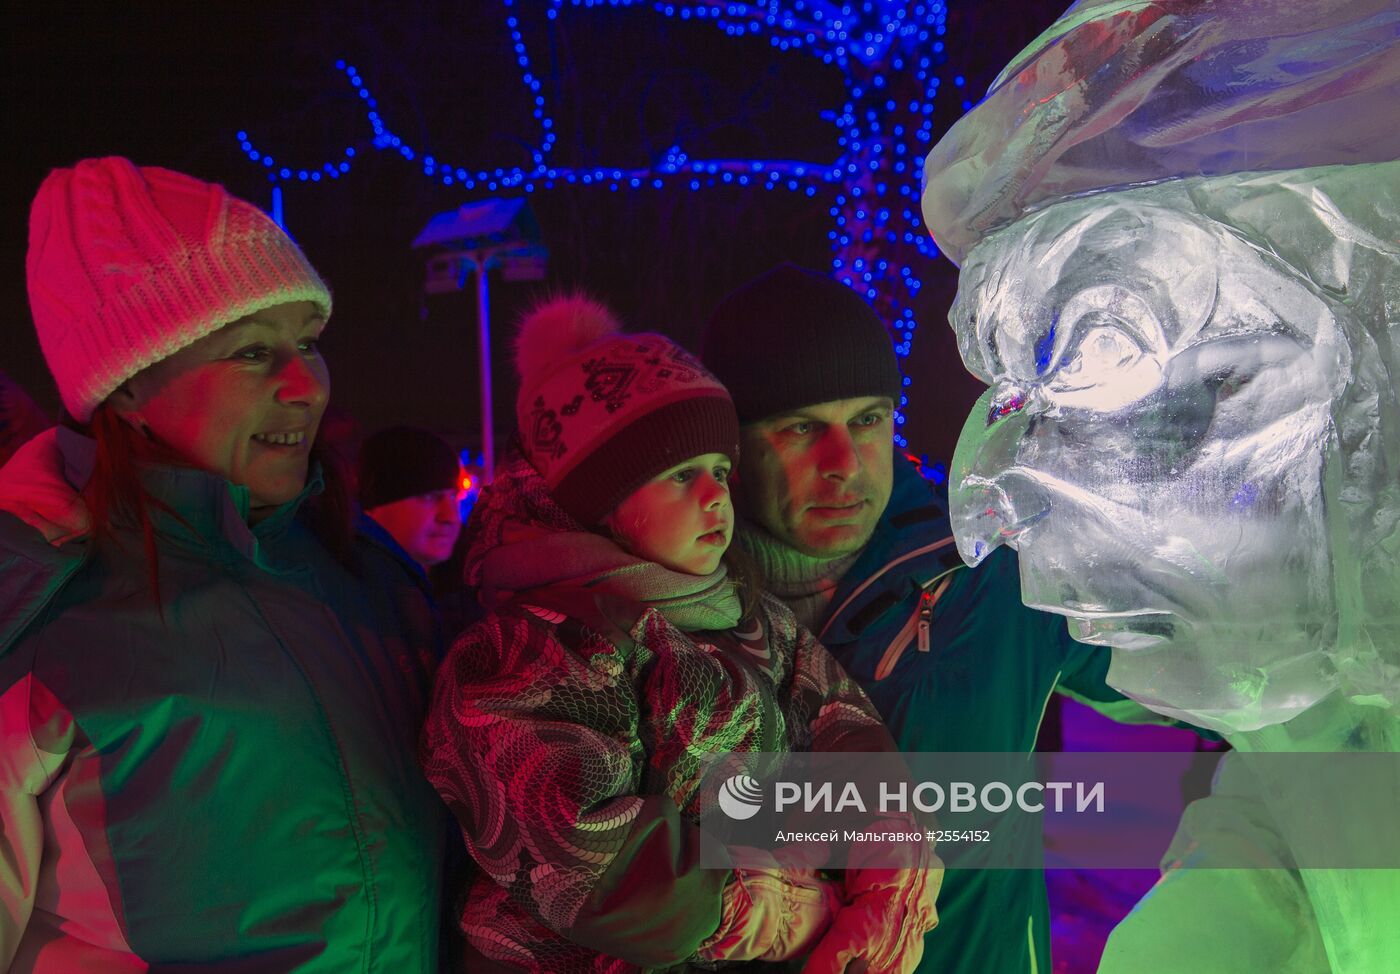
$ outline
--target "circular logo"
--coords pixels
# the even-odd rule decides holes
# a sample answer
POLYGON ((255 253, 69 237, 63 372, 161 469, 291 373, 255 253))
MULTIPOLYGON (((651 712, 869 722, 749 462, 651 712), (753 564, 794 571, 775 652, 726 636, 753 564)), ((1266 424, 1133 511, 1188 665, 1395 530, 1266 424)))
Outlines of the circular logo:
POLYGON ((762 789, 760 783, 749 775, 737 774, 725 781, 719 789, 718 802, 722 810, 730 817, 737 820, 743 820, 753 817, 760 809, 762 802, 762 789))

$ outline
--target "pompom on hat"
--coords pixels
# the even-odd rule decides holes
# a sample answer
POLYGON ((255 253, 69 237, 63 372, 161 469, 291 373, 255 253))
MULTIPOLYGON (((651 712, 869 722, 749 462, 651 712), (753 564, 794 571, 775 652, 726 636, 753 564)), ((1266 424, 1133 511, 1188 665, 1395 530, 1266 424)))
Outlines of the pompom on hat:
POLYGON ((527 458, 544 479, 557 503, 583 525, 594 528, 634 490, 665 470, 695 456, 717 452, 738 461, 739 428, 734 406, 725 388, 696 359, 665 336, 651 333, 624 334, 609 309, 581 295, 570 295, 547 301, 524 317, 516 339, 515 357, 521 385, 516 407, 520 446, 527 458))
POLYGON ((331 294, 295 243, 262 210, 229 194, 223 187, 163 168, 139 167, 121 157, 81 160, 74 168, 53 170, 41 185, 31 208, 26 266, 29 300, 40 344, 67 411, 80 422, 88 422, 97 406, 133 375, 229 323, 268 306, 311 300, 329 317, 331 294))

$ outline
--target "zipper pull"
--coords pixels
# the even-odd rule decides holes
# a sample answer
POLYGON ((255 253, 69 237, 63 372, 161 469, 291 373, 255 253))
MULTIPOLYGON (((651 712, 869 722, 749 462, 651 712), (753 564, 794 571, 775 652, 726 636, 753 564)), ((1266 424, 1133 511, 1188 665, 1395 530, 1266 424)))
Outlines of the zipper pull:
POLYGON ((919 619, 917 627, 917 648, 919 652, 926 653, 930 651, 930 642, 931 617, 936 598, 933 592, 925 591, 921 594, 920 601, 919 619))

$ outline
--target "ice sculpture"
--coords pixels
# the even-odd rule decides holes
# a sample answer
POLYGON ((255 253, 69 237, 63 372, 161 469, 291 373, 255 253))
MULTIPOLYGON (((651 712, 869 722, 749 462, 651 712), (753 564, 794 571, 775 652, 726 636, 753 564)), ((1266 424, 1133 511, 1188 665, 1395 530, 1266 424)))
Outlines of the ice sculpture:
MULTIPOLYGON (((1392 0, 1103 0, 1075 5, 1001 74, 984 101, 952 128, 927 159, 923 209, 935 239, 962 268, 952 319, 966 366, 991 385, 966 422, 952 469, 955 530, 963 557, 974 564, 1003 542, 1018 549, 1025 602, 1066 616, 1077 639, 1113 647, 1109 682, 1153 709, 1223 731, 1239 750, 1400 750, 1400 116, 1400 4, 1392 0)), ((1260 970, 1400 971, 1400 935, 1368 920, 1400 911, 1400 872, 1308 870, 1204 873, 1159 888, 1159 926, 1142 943, 1178 924, 1180 970, 1209 971, 1248 955, 1260 970), (1242 902, 1274 911, 1285 888, 1296 894, 1287 928, 1307 931, 1262 959, 1273 932, 1250 939, 1235 914, 1242 902), (1216 932, 1235 938, 1228 951, 1189 930, 1217 906, 1216 932)), ((1285 846, 1303 824, 1310 782, 1285 782, 1258 800, 1285 846)), ((1154 919, 1151 897, 1131 919, 1140 934, 1154 919)), ((1397 828, 1394 806, 1380 825, 1397 828)))
POLYGON ((1173 180, 1066 200, 1033 212, 982 240, 964 262, 953 317, 966 365, 992 385, 966 426, 955 462, 955 527, 964 559, 975 564, 1001 542, 1019 548, 1024 601, 1069 616, 1076 638, 1115 647, 1111 681, 1154 709, 1230 733, 1285 721, 1337 690, 1382 708, 1400 704, 1400 572, 1400 412, 1397 408, 1394 320, 1400 307, 1400 163, 1173 180))

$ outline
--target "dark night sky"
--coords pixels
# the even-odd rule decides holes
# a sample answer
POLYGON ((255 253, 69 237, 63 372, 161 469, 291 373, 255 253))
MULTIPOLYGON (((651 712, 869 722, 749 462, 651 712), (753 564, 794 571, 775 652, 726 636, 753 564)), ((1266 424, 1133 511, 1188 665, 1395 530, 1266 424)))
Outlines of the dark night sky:
MULTIPOLYGON (((47 170, 89 155, 114 154, 190 172, 267 206, 269 183, 238 149, 234 133, 244 128, 288 162, 314 165, 364 137, 368 127, 353 91, 333 65, 342 56, 358 66, 394 129, 457 165, 492 167, 521 164, 535 131, 498 2, 173 3, 168 1, 17 5, 5 18, 4 90, 9 156, 0 240, 0 306, 10 324, 0 348, 0 364, 47 408, 58 405, 29 321, 23 271, 28 203, 47 170)), ((549 45, 531 45, 537 73, 546 77, 560 135, 559 163, 643 165, 679 138, 693 154, 829 159, 836 155, 834 131, 817 113, 841 99, 841 77, 815 59, 774 52, 760 39, 734 40, 710 25, 666 19, 641 4, 634 8, 562 12, 549 45)), ((469 305, 449 299, 422 302, 422 259, 408 244, 430 215, 466 201, 461 192, 434 184, 398 156, 362 150, 355 169, 337 182, 286 189, 287 224, 336 293, 337 307, 327 346, 337 403, 369 430, 400 421, 432 426, 468 442, 476 420, 475 356, 469 305)), ((679 187, 626 194, 591 188, 554 189, 531 196, 551 257, 547 282, 497 288, 496 331, 538 288, 582 285, 613 304, 632 327, 662 330, 693 346, 709 310, 728 290, 781 259, 828 270, 829 197, 725 187, 695 192, 679 187)), ((964 373, 943 316, 955 282, 955 270, 942 259, 921 270, 933 313, 926 313, 906 369, 913 377, 907 434, 915 450, 946 459, 978 384, 964 373)), ((1064 2, 960 4, 952 0, 948 26, 949 69, 967 76, 967 91, 981 92, 1004 63, 1057 16, 1064 2)), ((961 109, 949 98, 937 106, 940 132, 961 109)), ((503 381, 496 400, 508 415, 511 387, 503 381)))

